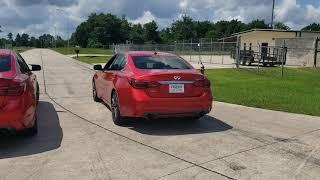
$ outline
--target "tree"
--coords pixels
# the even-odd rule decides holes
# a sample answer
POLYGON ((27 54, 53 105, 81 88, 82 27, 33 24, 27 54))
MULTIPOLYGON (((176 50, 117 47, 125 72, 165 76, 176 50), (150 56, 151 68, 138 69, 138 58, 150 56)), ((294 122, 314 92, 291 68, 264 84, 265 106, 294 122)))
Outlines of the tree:
POLYGON ((119 18, 117 16, 110 14, 102 14, 104 13, 96 14, 94 13, 89 16, 88 20, 80 24, 77 28, 75 33, 73 34, 72 39, 79 45, 83 47, 87 46, 90 38, 90 45, 93 42, 99 43, 103 45, 108 45, 112 43, 125 43, 129 38, 130 25, 125 17, 119 18))
POLYGON ((277 22, 274 24, 274 28, 276 29, 283 30, 291 30, 291 28, 285 24, 281 22, 277 22))
POLYGON ((39 44, 40 42, 40 47, 47 48, 52 48, 54 45, 54 40, 55 40, 53 36, 49 34, 43 34, 43 35, 39 37, 39 42, 40 40, 39 44))
POLYGON ((160 32, 160 37, 162 42, 165 43, 173 43, 175 38, 174 39, 173 33, 172 33, 170 28, 168 27, 169 28, 162 29, 160 32))
POLYGON ((131 29, 131 30, 129 34, 129 39, 132 43, 136 44, 140 44, 144 43, 144 30, 141 24, 134 24, 131 29))
POLYGON ((29 46, 29 35, 25 33, 24 32, 21 36, 21 46, 29 46))
POLYGON ((10 42, 14 41, 13 40, 13 35, 10 31, 10 33, 8 33, 7 37, 10 42))
POLYGON ((36 38, 32 36, 30 39, 30 41, 29 46, 33 47, 37 47, 38 43, 37 45, 37 39, 36 38))
POLYGON ((183 20, 178 20, 174 22, 171 26, 171 30, 174 38, 176 40, 188 40, 194 38, 196 38, 197 32, 195 29, 195 23, 191 17, 187 16, 183 16, 182 19, 183 20))
POLYGON ((313 23, 301 29, 303 31, 320 31, 320 22, 319 24, 315 23, 313 23))
POLYGON ((160 37, 158 31, 157 32, 158 27, 157 23, 154 21, 152 21, 152 22, 144 24, 143 29, 144 27, 144 38, 146 42, 154 44, 155 43, 159 43, 160 41, 160 37))
POLYGON ((247 28, 247 30, 254 29, 270 29, 270 27, 266 24, 264 20, 260 20, 259 19, 255 20, 251 21, 253 22, 248 23, 247 28))
POLYGON ((18 47, 22 45, 21 39, 21 35, 19 33, 16 35, 15 42, 15 46, 18 47))

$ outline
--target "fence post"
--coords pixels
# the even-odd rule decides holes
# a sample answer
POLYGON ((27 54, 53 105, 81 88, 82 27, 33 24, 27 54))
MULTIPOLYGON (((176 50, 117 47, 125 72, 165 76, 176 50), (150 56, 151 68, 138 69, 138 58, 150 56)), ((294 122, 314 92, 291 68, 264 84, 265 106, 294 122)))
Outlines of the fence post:
POLYGON ((211 37, 211 52, 210 63, 212 63, 213 51, 213 39, 211 37))
POLYGON ((198 64, 200 64, 201 60, 201 38, 200 41, 198 45, 199 49, 199 60, 198 64))
POLYGON ((240 53, 240 46, 241 44, 240 39, 241 41, 240 36, 237 36, 237 40, 236 51, 236 67, 239 68, 240 53))
POLYGON ((223 38, 222 49, 221 53, 222 57, 222 66, 224 64, 224 60, 225 50, 225 38, 223 38))
POLYGON ((319 37, 317 37, 315 42, 315 46, 314 59, 314 66, 316 69, 317 65, 317 55, 319 51, 320 53, 320 50, 318 50, 319 41, 320 41, 319 37))
POLYGON ((283 41, 283 51, 282 64, 281 68, 282 78, 284 75, 284 60, 286 56, 286 43, 284 39, 283 41))
POLYGON ((192 62, 192 56, 193 46, 193 42, 191 37, 191 48, 189 52, 190 52, 190 62, 192 62))

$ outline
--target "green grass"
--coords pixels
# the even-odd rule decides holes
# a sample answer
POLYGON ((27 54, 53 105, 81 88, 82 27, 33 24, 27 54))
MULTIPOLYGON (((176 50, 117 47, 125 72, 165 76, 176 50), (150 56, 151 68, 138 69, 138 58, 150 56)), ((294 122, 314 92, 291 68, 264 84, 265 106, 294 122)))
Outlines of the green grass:
POLYGON ((105 63, 110 60, 111 57, 80 57, 76 58, 75 56, 74 60, 75 59, 82 62, 90 64, 96 64, 105 63))
MULTIPOLYGON (((108 49, 92 48, 80 48, 80 54, 100 54, 111 55, 112 53, 112 51, 108 49)), ((72 54, 76 54, 73 47, 68 48, 70 49, 66 48, 51 48, 51 50, 53 50, 62 54, 67 55, 72 54)))
POLYGON ((13 49, 17 50, 16 51, 20 53, 24 52, 28 50, 35 49, 32 47, 14 47, 13 49))
POLYGON ((212 83, 213 94, 216 101, 226 102, 231 103, 254 107, 297 113, 320 116, 320 69, 308 68, 286 68, 283 79, 281 76, 281 69, 277 68, 262 68, 259 72, 255 69, 222 69, 206 70, 206 74, 212 83))

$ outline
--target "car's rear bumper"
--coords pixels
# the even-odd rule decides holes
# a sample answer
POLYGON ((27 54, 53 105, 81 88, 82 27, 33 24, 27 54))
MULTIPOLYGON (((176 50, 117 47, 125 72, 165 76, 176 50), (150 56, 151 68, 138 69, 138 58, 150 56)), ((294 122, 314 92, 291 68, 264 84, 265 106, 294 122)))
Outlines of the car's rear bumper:
POLYGON ((18 131, 23 129, 26 128, 23 123, 24 121, 25 116, 22 114, 18 112, 0 112, 1 113, 0 118, 0 130, 2 129, 6 130, 11 129, 18 130, 18 131))
POLYGON ((153 117, 151 118, 174 117, 185 117, 187 116, 200 117, 210 112, 212 108, 212 97, 210 93, 205 93, 199 97, 177 98, 152 98, 148 96, 141 97, 141 94, 139 97, 131 96, 131 98, 126 100, 120 104, 121 115, 127 117, 144 117, 148 118, 153 117))
POLYGON ((35 113, 35 106, 29 105, 31 106, 25 107, 24 107, 19 104, 20 105, 15 106, 11 105, 10 107, 8 106, 3 109, 0 110, 0 129, 13 129, 17 131, 23 130, 32 126, 34 121, 35 113))
POLYGON ((155 119, 162 118, 183 117, 194 117, 199 118, 209 113, 209 111, 208 111, 202 110, 204 111, 184 111, 166 112, 146 112, 143 117, 147 119, 155 119))

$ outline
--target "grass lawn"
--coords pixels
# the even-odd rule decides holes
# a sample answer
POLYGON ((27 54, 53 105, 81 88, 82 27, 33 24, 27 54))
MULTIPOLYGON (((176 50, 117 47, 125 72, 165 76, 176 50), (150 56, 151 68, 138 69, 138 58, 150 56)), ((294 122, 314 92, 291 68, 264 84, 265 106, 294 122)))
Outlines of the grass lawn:
MULTIPOLYGON (((106 55, 112 54, 112 50, 107 49, 93 48, 80 48, 80 54, 108 54, 106 55)), ((74 54, 76 54, 73 47, 70 47, 68 52, 68 48, 50 48, 53 50, 65 55, 74 54)))
POLYGON ((222 69, 206 70, 206 74, 212 83, 213 94, 216 101, 226 102, 231 103, 254 107, 297 113, 320 116, 320 69, 308 68, 286 68, 284 78, 281 77, 281 72, 279 68, 262 68, 258 74, 257 69, 222 69))
POLYGON ((28 50, 35 49, 32 47, 14 47, 15 50, 20 53, 24 52, 28 50))
POLYGON ((82 62, 90 64, 94 64, 105 63, 110 60, 111 57, 80 57, 76 58, 75 56, 74 60, 75 59, 82 62))

